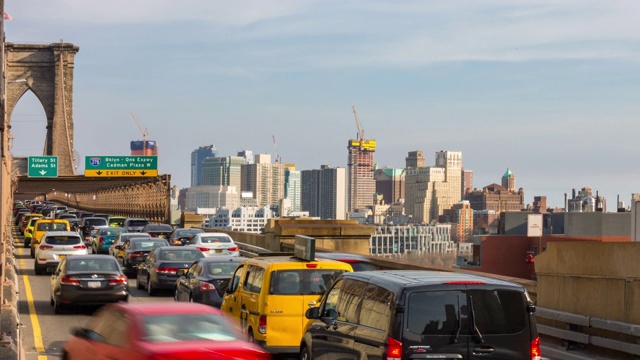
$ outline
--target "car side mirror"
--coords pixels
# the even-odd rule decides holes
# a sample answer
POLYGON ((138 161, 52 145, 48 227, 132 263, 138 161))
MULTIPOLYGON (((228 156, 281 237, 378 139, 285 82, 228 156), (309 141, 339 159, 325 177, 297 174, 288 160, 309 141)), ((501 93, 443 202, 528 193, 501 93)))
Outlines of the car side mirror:
POLYGON ((319 317, 319 307, 314 307, 306 310, 305 315, 306 318, 309 319, 318 319, 319 317))

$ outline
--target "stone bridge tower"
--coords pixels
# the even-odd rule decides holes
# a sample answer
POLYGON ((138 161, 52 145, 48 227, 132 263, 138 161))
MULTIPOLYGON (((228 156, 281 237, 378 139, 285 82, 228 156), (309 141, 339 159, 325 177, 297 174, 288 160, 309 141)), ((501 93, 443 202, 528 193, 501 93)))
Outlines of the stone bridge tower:
POLYGON ((79 51, 79 47, 69 43, 60 42, 47 45, 37 45, 5 43, 6 95, 6 109, 7 119, 11 119, 11 114, 20 98, 28 91, 32 91, 44 108, 47 120, 46 128, 47 130, 43 153, 33 155, 53 155, 58 156, 58 175, 76 175, 73 136, 74 132, 73 115, 73 74, 75 54, 79 51))

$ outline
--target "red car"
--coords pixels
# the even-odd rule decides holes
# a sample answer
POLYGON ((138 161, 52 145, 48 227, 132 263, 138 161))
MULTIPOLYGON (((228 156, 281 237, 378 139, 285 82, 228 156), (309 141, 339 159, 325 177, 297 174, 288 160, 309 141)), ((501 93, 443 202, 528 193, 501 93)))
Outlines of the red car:
POLYGON ((95 359, 97 354, 102 359, 144 360, 167 359, 179 360, 186 359, 271 359, 271 355, 259 346, 245 341, 241 335, 232 330, 234 326, 220 310, 203 304, 175 302, 160 302, 156 303, 120 303, 107 305, 100 309, 83 328, 76 327, 71 330, 73 337, 64 345, 62 360, 95 359))

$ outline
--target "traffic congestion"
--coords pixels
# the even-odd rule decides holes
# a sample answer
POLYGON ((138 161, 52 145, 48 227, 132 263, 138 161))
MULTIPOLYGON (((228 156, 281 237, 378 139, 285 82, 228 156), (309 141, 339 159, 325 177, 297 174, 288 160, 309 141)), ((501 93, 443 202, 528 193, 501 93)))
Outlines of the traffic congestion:
POLYGON ((447 359, 541 359, 540 344, 535 321, 535 307, 523 286, 482 276, 431 271, 395 271, 356 267, 357 258, 316 257, 312 241, 296 243, 295 254, 272 253, 249 258, 241 257, 238 246, 228 234, 153 224, 140 218, 115 218, 107 214, 90 214, 49 203, 15 203, 14 220, 16 267, 23 280, 24 294, 19 294, 32 321, 25 325, 25 333, 33 333, 33 338, 23 336, 26 358, 41 360, 43 355, 65 359, 305 359, 380 359, 389 360, 438 358, 447 359), (105 221, 87 221, 96 217, 105 221))

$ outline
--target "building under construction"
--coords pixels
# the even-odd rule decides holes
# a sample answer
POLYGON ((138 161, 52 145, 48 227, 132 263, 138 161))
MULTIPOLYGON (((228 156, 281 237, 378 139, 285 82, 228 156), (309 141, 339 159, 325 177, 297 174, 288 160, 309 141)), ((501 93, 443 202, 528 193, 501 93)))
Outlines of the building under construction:
POLYGON ((364 212, 367 207, 373 205, 373 197, 376 191, 374 175, 375 166, 374 159, 374 155, 376 147, 376 141, 373 139, 364 139, 364 132, 361 128, 357 116, 356 111, 354 106, 353 110, 358 130, 358 139, 349 139, 348 146, 348 189, 348 212, 364 212))
POLYGON ((145 141, 135 140, 136 141, 131 141, 130 145, 131 155, 147 155, 149 156, 158 155, 158 147, 156 141, 150 140, 145 141))

